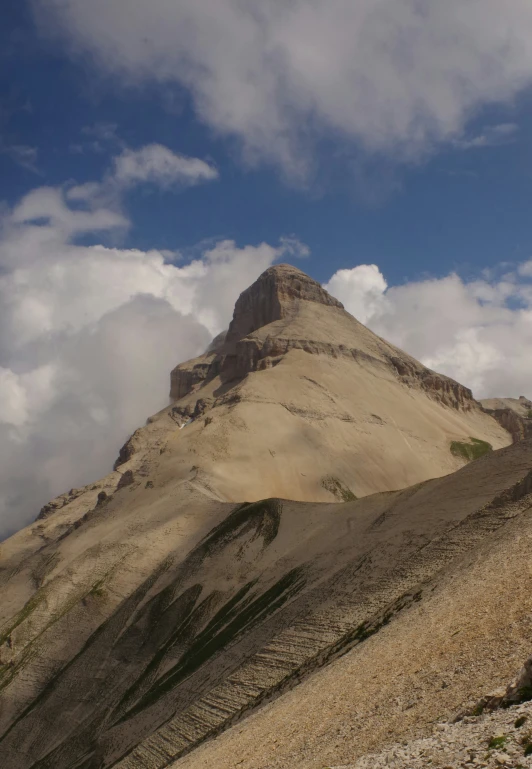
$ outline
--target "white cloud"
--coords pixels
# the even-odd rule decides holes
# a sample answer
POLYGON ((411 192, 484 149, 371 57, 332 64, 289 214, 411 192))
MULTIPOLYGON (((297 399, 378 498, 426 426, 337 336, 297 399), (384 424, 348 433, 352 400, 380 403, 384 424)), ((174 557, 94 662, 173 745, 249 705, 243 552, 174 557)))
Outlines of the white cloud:
POLYGON ((20 426, 27 420, 27 399, 25 391, 19 381, 19 377, 9 369, 0 368, 0 422, 7 422, 15 426, 20 426))
POLYGON ((532 277, 532 260, 521 264, 518 271, 521 276, 528 277, 532 277))
POLYGON ((275 247, 265 243, 240 247, 228 240, 209 245, 190 263, 177 266, 167 261, 166 252, 76 245, 79 234, 97 231, 110 234, 129 225, 125 216, 98 204, 84 211, 70 208, 68 197, 82 201, 87 191, 80 188, 74 193, 48 187, 32 191, 4 216, 0 233, 0 537, 35 519, 41 505, 66 489, 87 483, 107 473, 127 435, 168 402, 169 372, 178 362, 203 352, 213 337, 229 323, 236 298, 260 273, 283 255, 294 253, 299 246, 294 238, 275 247))
MULTIPOLYGON (((164 189, 176 188, 180 189, 204 182, 213 181, 219 178, 219 174, 215 166, 200 159, 179 154, 160 144, 149 144, 135 150, 124 146, 121 153, 112 158, 110 169, 106 172, 102 180, 98 182, 93 181, 71 186, 64 192, 68 201, 83 203, 94 211, 97 206, 106 211, 112 204, 116 210, 120 205, 121 199, 127 190, 140 185, 152 185, 164 189)), ((74 218, 73 212, 65 208, 58 190, 47 191, 43 188, 33 192, 33 196, 40 196, 36 206, 42 211, 42 196, 48 195, 50 212, 57 217, 62 215, 70 221, 74 218)), ((28 212, 33 201, 31 197, 25 204, 23 215, 30 219, 28 212)))
POLYGON ((41 30, 62 33, 74 53, 87 54, 87 61, 97 62, 103 71, 117 75, 116 83, 130 85, 144 81, 177 82, 191 91, 199 117, 217 130, 240 137, 249 160, 264 157, 279 161, 286 173, 299 174, 306 172, 308 143, 325 133, 337 142, 348 140, 370 152, 385 153, 395 160, 418 158, 439 143, 462 137, 467 120, 483 105, 509 101, 532 82, 532 6, 528 0, 445 0, 356 0, 313 1, 242 0, 135 0, 32 0, 41 30))
POLYGON ((345 308, 378 334, 411 354, 429 367, 448 375, 473 389, 475 397, 532 395, 532 357, 528 354, 532 341, 532 283, 527 279, 532 277, 531 261, 518 266, 514 272, 506 271, 499 276, 492 274, 491 278, 466 282, 454 273, 442 278, 408 283, 404 285, 388 287, 383 275, 375 265, 362 265, 335 273, 325 287, 344 302, 345 308))
MULTIPOLYGON (((49 235, 60 232, 65 234, 104 231, 127 226, 128 220, 121 214, 103 207, 97 207, 89 211, 70 209, 66 204, 63 193, 60 189, 48 187, 42 187, 29 192, 15 208, 7 225, 28 224, 34 223, 38 225, 45 222, 51 225, 51 229, 46 231, 49 235)), ((95 183, 92 190, 99 191, 101 186, 95 183)))
POLYGON ((138 150, 125 149, 114 161, 114 168, 111 176, 114 182, 120 186, 127 187, 141 183, 154 183, 164 188, 177 184, 189 185, 204 181, 210 181, 218 178, 218 172, 213 166, 198 158, 192 158, 177 154, 159 144, 150 144, 138 150))
POLYGON ((373 265, 359 265, 351 269, 343 269, 336 272, 325 286, 326 290, 341 301, 351 313, 361 322, 365 324, 380 308, 383 302, 383 295, 388 285, 378 267, 373 265))
POLYGON ((65 193, 66 198, 70 201, 80 201, 89 202, 95 199, 100 193, 102 184, 97 182, 87 182, 82 184, 73 186, 67 189, 65 193))

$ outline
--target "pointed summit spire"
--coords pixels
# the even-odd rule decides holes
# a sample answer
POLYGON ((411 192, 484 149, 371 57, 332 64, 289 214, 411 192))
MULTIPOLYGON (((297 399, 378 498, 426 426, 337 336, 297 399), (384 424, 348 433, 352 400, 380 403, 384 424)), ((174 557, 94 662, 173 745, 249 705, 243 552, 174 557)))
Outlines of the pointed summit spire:
POLYGON ((329 294, 322 286, 299 269, 289 264, 279 264, 269 268, 247 289, 242 293, 236 303, 233 317, 226 339, 226 343, 233 343, 262 327, 282 319, 292 317, 301 301, 306 301, 343 309, 343 305, 329 294))

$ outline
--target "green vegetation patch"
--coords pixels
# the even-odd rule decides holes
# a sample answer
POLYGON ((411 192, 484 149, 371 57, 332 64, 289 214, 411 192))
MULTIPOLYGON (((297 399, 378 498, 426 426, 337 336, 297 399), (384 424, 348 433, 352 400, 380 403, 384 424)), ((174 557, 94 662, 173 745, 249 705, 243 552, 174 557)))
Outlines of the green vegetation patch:
POLYGON ((532 686, 526 686, 519 689, 518 693, 519 697, 519 702, 521 703, 526 702, 532 700, 532 686))
POLYGON ((14 630, 25 621, 38 606, 43 599, 44 601, 44 593, 41 591, 36 592, 24 606, 20 612, 13 618, 6 630, 1 633, 0 638, 0 646, 4 644, 14 630))
POLYGON ((353 501, 357 499, 356 495, 350 489, 337 478, 331 476, 327 476, 321 480, 321 486, 332 494, 338 499, 343 502, 353 501))
POLYGON ((104 579, 101 579, 95 582, 90 591, 90 595, 99 597, 103 597, 107 594, 103 586, 104 584, 104 579))
POLYGON ((468 461, 473 461, 493 451, 493 448, 491 444, 485 441, 476 438, 470 437, 470 443, 455 441, 452 442, 450 447, 451 453, 455 456, 460 457, 468 461))
POLYGON ((501 735, 499 736, 495 736, 491 738, 488 744, 488 749, 498 749, 504 747, 508 739, 506 735, 501 735))

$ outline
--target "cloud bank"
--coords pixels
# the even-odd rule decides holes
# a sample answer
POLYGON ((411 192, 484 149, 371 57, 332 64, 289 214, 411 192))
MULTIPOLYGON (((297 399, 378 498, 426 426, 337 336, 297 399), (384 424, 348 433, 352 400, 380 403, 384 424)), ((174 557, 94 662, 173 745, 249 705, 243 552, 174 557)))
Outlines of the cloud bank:
POLYGON ((481 279, 466 281, 454 273, 444 277, 389 287, 377 265, 362 265, 336 272, 325 287, 343 302, 347 310, 378 334, 411 354, 427 366, 451 377, 471 388, 476 398, 501 396, 516 397, 522 394, 531 397, 532 359, 529 353, 532 343, 532 261, 527 261, 510 270, 487 274, 481 279))
POLYGON ((297 176, 307 173, 313 142, 324 134, 336 143, 352 143, 371 153, 381 153, 396 160, 418 159, 439 143, 459 140, 469 119, 482 106, 511 100, 532 82, 532 6, 528 0, 424 0, 331 0, 321 3, 310 0, 178 0, 91 0, 32 0, 37 22, 43 32, 62 36, 73 55, 83 55, 106 74, 114 73, 119 85, 153 81, 180 84, 192 94, 198 116, 217 131, 239 137, 248 161, 264 158, 280 163, 285 173, 297 176))

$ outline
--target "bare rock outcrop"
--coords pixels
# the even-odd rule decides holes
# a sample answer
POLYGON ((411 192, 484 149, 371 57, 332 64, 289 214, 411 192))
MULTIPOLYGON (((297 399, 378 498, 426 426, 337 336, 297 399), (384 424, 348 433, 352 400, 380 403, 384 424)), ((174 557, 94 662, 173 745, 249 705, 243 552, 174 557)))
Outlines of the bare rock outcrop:
POLYGON ((134 483, 134 475, 132 470, 128 470, 122 474, 117 485, 117 491, 121 489, 134 483))
POLYGON ((171 383, 170 400, 178 400, 199 387, 205 382, 209 381, 219 373, 220 369, 220 357, 215 353, 208 353, 198 358, 179 365, 171 371, 171 383))
POLYGON ((233 344, 262 327, 279 320, 292 317, 297 313, 298 304, 302 301, 313 302, 343 309, 343 305, 326 291, 322 286, 300 270, 290 265, 282 264, 268 269, 246 290, 242 293, 236 303, 233 318, 226 337, 226 345, 233 344))
POLYGON ((42 507, 36 520, 44 520, 51 514, 61 509, 85 493, 86 488, 80 489, 73 489, 59 496, 42 507))
POLYGON ((138 451, 140 443, 140 436, 141 430, 139 429, 132 434, 121 448, 119 452, 119 455, 114 464, 113 469, 115 471, 122 465, 128 462, 137 451, 138 451))
POLYGON ((513 705, 532 700, 532 656, 529 656, 513 682, 508 685, 506 689, 501 689, 485 696, 471 708, 465 710, 457 715, 456 721, 461 720, 461 718, 480 713, 509 707, 513 705))
POLYGON ((419 386, 433 397, 448 406, 458 409, 468 410, 477 405, 471 390, 452 379, 428 369, 412 360, 407 360, 403 357, 391 357, 390 361, 396 370, 402 381, 411 386, 419 386))
POLYGON ((526 416, 522 416, 518 411, 511 407, 499 408, 488 408, 483 405, 483 410, 495 418, 499 424, 511 434, 514 442, 526 439, 532 436, 532 418, 526 416))

